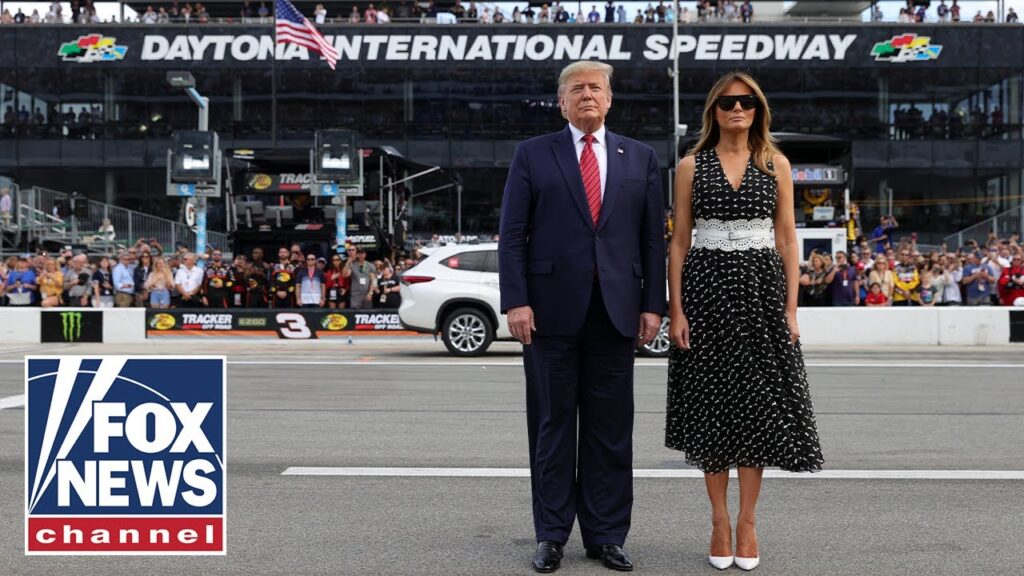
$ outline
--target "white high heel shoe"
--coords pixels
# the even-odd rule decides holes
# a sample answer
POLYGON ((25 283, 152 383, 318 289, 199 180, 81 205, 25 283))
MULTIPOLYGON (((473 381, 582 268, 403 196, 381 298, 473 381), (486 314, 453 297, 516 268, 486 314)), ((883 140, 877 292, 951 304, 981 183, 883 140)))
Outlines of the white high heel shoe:
POLYGON ((759 564, 759 557, 749 558, 735 557, 735 565, 745 571, 750 571, 756 568, 759 564))
POLYGON ((709 556, 708 559, 710 564, 714 567, 719 570, 724 570, 732 566, 734 562, 734 556, 709 556))

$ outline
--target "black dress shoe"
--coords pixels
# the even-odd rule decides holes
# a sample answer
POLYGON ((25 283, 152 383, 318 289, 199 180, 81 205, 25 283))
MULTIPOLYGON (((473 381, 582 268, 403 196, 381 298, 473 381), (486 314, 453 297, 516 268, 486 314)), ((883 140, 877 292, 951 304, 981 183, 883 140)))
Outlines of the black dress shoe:
POLYGON ((601 559, 605 567, 619 571, 633 571, 633 564, 628 555, 624 552, 620 546, 612 544, 600 545, 602 546, 587 547, 586 552, 588 558, 593 559, 601 559))
POLYGON ((560 562, 563 556, 563 544, 553 541, 543 541, 538 544, 537 550, 533 557, 532 563, 535 571, 541 573, 548 573, 556 571, 560 566, 560 562))

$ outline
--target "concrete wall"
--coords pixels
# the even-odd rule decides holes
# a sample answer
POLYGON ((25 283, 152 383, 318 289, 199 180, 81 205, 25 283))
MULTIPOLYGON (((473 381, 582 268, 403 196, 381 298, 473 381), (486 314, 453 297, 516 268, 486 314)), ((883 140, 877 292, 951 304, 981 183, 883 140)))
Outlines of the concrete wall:
POLYGON ((22 308, 2 307, 0 311, 0 343, 39 343, 41 338, 40 308, 22 308))
POLYGON ((803 308, 798 310, 798 319, 802 342, 807 345, 956 345, 979 346, 1009 344, 1009 308, 984 307, 952 308, 891 308, 803 308))

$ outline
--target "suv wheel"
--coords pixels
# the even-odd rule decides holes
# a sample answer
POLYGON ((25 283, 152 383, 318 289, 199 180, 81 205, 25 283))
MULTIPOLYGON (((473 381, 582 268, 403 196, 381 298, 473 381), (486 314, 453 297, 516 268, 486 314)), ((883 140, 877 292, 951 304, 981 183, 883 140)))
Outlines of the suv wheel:
POLYGON ((487 350, 494 339, 495 334, 490 322, 483 312, 472 308, 460 308, 449 314, 445 319, 442 326, 442 337, 445 345, 450 353, 457 356, 477 356, 483 354, 487 350))
POLYGON ((665 357, 669 355, 670 346, 669 329, 669 322, 667 317, 663 317, 661 325, 657 334, 653 340, 639 349, 640 355, 651 357, 665 357))

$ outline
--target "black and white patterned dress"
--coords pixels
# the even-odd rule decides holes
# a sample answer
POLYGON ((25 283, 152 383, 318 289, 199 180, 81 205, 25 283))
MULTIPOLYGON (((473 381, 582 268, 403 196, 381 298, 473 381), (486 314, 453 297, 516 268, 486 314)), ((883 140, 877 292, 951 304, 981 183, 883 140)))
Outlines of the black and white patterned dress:
POLYGON ((777 467, 791 471, 820 471, 823 462, 800 344, 791 344, 785 313, 785 282, 781 257, 774 247, 773 226, 777 195, 776 180, 748 161, 739 190, 732 189, 713 147, 696 153, 692 201, 697 236, 687 256, 683 276, 684 312, 691 328, 690 351, 672 347, 669 363, 666 432, 666 446, 684 452, 687 462, 711 474, 735 467, 777 467))

